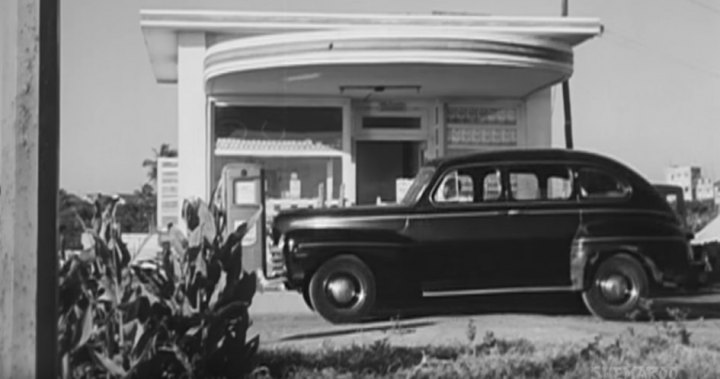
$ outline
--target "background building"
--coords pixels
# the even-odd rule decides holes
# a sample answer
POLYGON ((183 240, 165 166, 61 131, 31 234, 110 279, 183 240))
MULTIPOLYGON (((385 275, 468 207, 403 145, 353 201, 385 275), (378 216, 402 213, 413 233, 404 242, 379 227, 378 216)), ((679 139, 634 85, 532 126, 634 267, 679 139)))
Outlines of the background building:
POLYGON ((696 183, 695 198, 698 201, 710 201, 714 202, 715 198, 715 187, 712 179, 700 177, 696 183))
POLYGON ((671 166, 666 169, 666 183, 682 187, 684 194, 685 201, 714 201, 716 194, 716 187, 711 179, 702 176, 702 172, 700 167, 692 166, 671 166))
POLYGON ((686 201, 696 200, 696 185, 701 175, 701 170, 699 167, 689 166, 672 166, 666 169, 666 183, 679 186, 683 189, 684 197, 686 201))

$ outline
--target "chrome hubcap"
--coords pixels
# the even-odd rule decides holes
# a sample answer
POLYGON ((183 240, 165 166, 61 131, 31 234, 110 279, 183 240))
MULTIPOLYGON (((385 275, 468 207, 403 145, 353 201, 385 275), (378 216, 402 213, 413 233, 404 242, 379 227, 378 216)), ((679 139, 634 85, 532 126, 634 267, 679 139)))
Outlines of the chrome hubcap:
POLYGON ((634 290, 632 285, 626 277, 616 274, 607 277, 599 281, 598 285, 603 296, 608 300, 612 302, 623 302, 634 296, 634 290))
POLYGON ((338 276, 328 280, 325 287, 328 294, 335 303, 341 306, 348 306, 352 305, 358 301, 361 295, 357 283, 352 278, 345 276, 338 276))

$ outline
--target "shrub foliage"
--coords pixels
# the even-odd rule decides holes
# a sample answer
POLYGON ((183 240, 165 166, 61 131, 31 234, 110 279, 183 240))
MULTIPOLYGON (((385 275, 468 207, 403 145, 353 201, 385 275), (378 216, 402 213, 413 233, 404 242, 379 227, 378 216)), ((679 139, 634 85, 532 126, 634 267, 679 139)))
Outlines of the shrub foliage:
POLYGON ((250 324, 248 309, 255 292, 256 275, 243 272, 241 240, 247 228, 241 226, 226 238, 222 237, 222 219, 215 210, 199 200, 185 202, 183 215, 189 225, 187 238, 179 230, 169 234, 163 241, 163 251, 158 260, 131 262, 131 255, 123 242, 115 213, 123 201, 116 197, 99 196, 95 201, 93 218, 82 235, 83 252, 61 262, 59 320, 59 357, 64 378, 122 377, 127 378, 220 378, 241 377, 249 371, 251 359, 258 347, 258 336, 246 342, 247 330, 250 324))
POLYGON ((329 348, 314 352, 305 352, 289 349, 260 350, 256 359, 261 367, 255 370, 256 377, 269 378, 579 378, 607 378, 634 377, 671 378, 720 378, 720 346, 693 343, 682 311, 672 309, 668 312, 675 321, 653 321, 654 331, 640 333, 631 328, 613 338, 597 338, 584 344, 536 345, 525 339, 502 339, 487 331, 479 343, 468 337, 470 344, 420 346, 416 347, 392 346, 386 338, 367 345, 355 345, 340 349, 329 348))

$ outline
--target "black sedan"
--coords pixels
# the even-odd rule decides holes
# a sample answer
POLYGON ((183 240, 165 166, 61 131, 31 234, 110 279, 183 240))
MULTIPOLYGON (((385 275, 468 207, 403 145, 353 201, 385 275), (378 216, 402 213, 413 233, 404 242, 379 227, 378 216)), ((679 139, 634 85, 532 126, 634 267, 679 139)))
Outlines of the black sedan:
POLYGON ((605 319, 624 319, 639 307, 642 299, 661 289, 682 286, 691 279, 694 268, 702 263, 690 247, 688 234, 681 221, 662 196, 640 175, 617 161, 592 153, 564 150, 544 149, 487 152, 432 161, 421 168, 405 197, 398 206, 383 206, 298 210, 281 213, 274 219, 271 231, 272 244, 266 255, 266 277, 283 277, 287 286, 302 293, 310 306, 331 323, 354 322, 367 317, 384 304, 402 305, 418 299, 504 293, 580 291, 590 312, 605 319))

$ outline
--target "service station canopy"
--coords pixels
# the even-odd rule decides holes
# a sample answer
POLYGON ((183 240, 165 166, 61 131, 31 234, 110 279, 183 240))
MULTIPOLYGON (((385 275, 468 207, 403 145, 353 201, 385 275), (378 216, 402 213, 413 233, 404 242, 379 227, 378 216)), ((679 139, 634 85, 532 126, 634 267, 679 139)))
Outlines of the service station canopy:
POLYGON ((178 78, 179 34, 184 33, 202 33, 206 45, 203 71, 206 95, 265 95, 365 97, 370 90, 379 95, 414 97, 495 97, 520 98, 568 78, 573 70, 573 47, 601 33, 603 27, 597 19, 576 18, 500 17, 495 16, 284 13, 144 10, 141 14, 141 24, 157 82, 176 83, 178 78))

